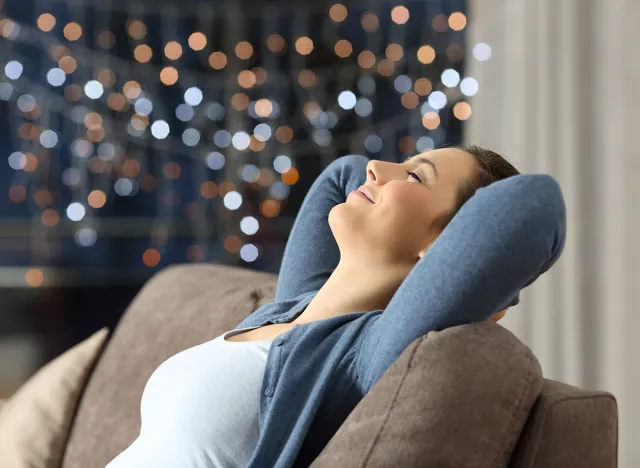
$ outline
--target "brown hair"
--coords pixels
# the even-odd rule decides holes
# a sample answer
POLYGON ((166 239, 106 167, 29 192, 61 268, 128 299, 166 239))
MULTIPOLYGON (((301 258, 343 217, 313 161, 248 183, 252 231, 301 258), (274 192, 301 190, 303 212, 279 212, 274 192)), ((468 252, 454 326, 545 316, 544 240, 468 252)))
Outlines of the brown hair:
POLYGON ((464 151, 475 157, 477 170, 473 179, 463 182, 459 188, 454 208, 448 213, 441 217, 442 229, 444 229, 460 209, 475 193, 480 188, 485 187, 497 181, 505 179, 521 173, 508 161, 502 156, 495 152, 476 145, 466 146, 460 145, 453 148, 464 151))

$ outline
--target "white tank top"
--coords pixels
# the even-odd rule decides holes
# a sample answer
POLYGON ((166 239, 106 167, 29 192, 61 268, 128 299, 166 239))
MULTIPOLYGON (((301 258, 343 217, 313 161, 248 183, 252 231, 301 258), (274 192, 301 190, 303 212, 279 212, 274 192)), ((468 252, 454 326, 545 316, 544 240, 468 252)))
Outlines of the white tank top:
POLYGON ((141 431, 136 440, 105 467, 108 468, 222 468, 245 467, 250 459, 258 440, 259 432, 258 422, 260 389, 272 340, 240 342, 229 342, 223 339, 257 327, 249 327, 226 332, 212 340, 185 350, 169 358, 156 369, 145 386, 141 400, 141 431))

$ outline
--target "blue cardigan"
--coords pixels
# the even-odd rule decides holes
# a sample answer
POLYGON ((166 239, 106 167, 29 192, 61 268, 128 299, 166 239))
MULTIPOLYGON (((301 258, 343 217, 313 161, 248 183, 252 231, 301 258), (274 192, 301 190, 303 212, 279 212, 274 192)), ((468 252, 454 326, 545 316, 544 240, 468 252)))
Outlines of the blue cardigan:
MULTIPOLYGON (((308 467, 321 452, 357 404, 412 342, 430 331, 488 319, 495 313, 519 302, 519 291, 530 284, 556 262, 564 247, 566 232, 565 205, 559 184, 548 174, 523 174, 500 181, 480 189, 461 209, 407 276, 384 310, 360 311, 299 325, 276 338, 271 345, 260 391, 259 414, 260 436, 248 468, 308 467)), ((308 191, 292 228, 283 256, 274 301, 259 308, 237 325, 236 329, 293 321, 302 313, 338 264, 339 250, 328 224, 328 214, 333 206, 346 201, 347 195, 365 182, 367 158, 359 155, 348 155, 336 159, 324 169, 308 191)))

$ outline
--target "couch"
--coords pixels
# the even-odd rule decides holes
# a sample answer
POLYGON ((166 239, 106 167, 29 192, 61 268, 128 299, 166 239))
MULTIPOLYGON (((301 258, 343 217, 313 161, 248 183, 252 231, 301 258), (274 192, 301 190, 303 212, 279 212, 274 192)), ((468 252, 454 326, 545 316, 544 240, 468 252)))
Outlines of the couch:
MULTIPOLYGON (((311 466, 315 468, 358 467, 406 467, 611 468, 617 466, 618 434, 617 400, 610 393, 583 389, 543 377, 538 361, 529 348, 499 323, 488 321, 431 332, 413 342, 358 404, 311 466)), ((152 372, 164 361, 176 353, 209 340, 233 328, 245 317, 274 298, 277 276, 240 267, 211 264, 191 264, 166 267, 149 280, 134 299, 109 337, 89 377, 74 414, 62 460, 62 468, 102 468, 136 438, 140 429, 140 402, 143 389, 152 372)))

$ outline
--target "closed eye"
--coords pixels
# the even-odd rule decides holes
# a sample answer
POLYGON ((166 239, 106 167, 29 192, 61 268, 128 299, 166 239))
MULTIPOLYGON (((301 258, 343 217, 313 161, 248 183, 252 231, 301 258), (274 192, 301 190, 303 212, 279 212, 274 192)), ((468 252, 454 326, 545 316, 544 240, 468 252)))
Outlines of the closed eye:
POLYGON ((409 176, 413 177, 421 183, 423 183, 422 179, 414 172, 412 171, 406 171, 409 176))

